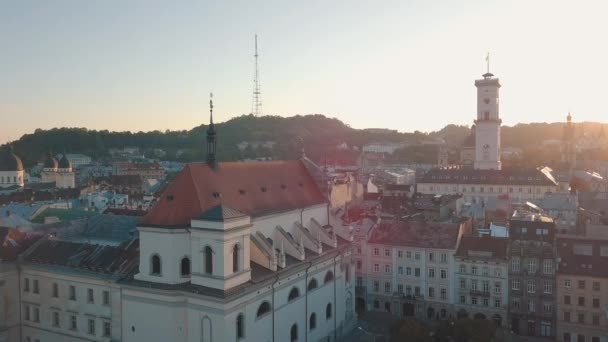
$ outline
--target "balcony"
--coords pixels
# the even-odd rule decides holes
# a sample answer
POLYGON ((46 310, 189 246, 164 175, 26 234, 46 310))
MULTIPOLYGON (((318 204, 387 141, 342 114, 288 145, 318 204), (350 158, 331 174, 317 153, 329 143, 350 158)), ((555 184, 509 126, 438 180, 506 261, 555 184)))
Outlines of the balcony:
POLYGON ((490 292, 486 292, 479 290, 470 290, 470 295, 473 296, 486 297, 490 297, 491 295, 491 293, 490 292))

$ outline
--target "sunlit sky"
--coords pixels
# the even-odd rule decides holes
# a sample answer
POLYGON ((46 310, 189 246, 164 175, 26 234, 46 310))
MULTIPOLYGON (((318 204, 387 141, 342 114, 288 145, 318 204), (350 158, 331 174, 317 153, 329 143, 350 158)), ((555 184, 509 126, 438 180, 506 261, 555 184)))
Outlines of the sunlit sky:
POLYGON ((485 70, 485 52, 491 52, 491 71, 501 79, 501 114, 505 125, 521 122, 562 121, 570 109, 576 121, 608 121, 606 94, 608 74, 608 50, 606 43, 608 6, 605 1, 392 1, 283 1, 80 1, 1 0, 0 5, 0 143, 17 138, 36 129, 66 126, 116 130, 188 129, 207 121, 209 92, 213 90, 217 121, 251 112, 253 77, 253 34, 259 34, 261 83, 264 113, 286 116, 309 113, 321 113, 338 118, 356 128, 385 127, 403 131, 436 130, 449 123, 471 125, 475 114, 475 90, 473 83, 485 70))

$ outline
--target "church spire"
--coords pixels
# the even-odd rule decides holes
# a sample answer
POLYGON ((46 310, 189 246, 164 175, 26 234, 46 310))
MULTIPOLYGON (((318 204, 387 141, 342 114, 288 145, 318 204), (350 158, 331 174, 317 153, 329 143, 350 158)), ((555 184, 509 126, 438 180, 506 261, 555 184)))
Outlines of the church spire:
POLYGON ((216 134, 214 125, 213 120, 213 103, 212 99, 213 95, 211 92, 209 101, 210 107, 210 122, 209 126, 207 130, 207 156, 206 160, 207 164, 211 167, 215 167, 216 159, 216 134))

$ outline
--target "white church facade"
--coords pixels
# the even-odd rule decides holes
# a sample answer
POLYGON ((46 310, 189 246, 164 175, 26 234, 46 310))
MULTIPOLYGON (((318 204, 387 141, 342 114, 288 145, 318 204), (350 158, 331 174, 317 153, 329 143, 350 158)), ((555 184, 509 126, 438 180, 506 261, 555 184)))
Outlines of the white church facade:
MULTIPOLYGON (((352 233, 349 226, 334 225, 327 196, 321 192, 303 160, 255 162, 215 162, 215 130, 212 122, 207 133, 207 162, 188 164, 164 190, 157 203, 141 220, 117 215, 100 215, 92 217, 79 228, 71 227, 68 233, 76 236, 40 232, 35 241, 24 235, 24 248, 14 253, 0 253, 0 290, 0 341, 47 342, 69 341, 180 342, 269 341, 338 341, 353 329, 357 321, 355 310, 354 263, 352 257, 352 233), (111 223, 94 225, 97 219, 111 223), (102 242, 96 242, 93 234, 98 234, 102 242)), ((7 233, 23 236, 0 228, 0 247, 7 233)), ((56 163, 48 163, 47 171, 54 172, 56 163)))
POLYGON ((139 272, 132 278, 122 281, 122 341, 135 341, 337 341, 355 325, 353 268, 350 232, 330 226, 328 203, 301 161, 277 161, 248 163, 232 162, 223 163, 215 162, 215 130, 212 122, 208 131, 208 162, 188 164, 163 193, 158 203, 139 224, 140 246, 139 272))

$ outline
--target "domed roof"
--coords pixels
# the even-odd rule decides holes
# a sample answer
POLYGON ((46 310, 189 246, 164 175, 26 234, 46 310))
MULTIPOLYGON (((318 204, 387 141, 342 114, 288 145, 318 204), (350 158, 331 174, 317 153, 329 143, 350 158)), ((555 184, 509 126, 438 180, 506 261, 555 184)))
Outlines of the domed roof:
POLYGON ((54 169, 58 168, 58 161, 54 158, 53 157, 51 153, 49 153, 46 158, 44 162, 44 168, 50 168, 54 169))
POLYGON ((62 155, 64 156, 60 159, 58 167, 63 169, 72 168, 72 164, 71 163, 67 158, 65 154, 62 155))
POLYGON ((22 171, 24 170, 22 162, 20 158, 13 153, 11 146, 3 148, 0 151, 0 171, 22 171))

